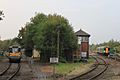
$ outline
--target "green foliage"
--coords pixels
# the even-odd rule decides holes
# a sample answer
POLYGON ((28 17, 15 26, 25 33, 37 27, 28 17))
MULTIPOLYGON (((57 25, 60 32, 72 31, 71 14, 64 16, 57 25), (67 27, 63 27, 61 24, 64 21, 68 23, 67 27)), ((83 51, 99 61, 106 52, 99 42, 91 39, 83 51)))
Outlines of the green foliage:
POLYGON ((25 38, 26 29, 22 27, 20 31, 19 29, 19 33, 17 38, 16 39, 16 40, 21 46, 22 47, 26 46, 24 45, 25 41, 24 42, 25 38))
POLYGON ((31 18, 31 22, 27 23, 24 29, 23 27, 19 32, 18 38, 21 39, 21 43, 25 43, 23 44, 26 49, 31 49, 35 48, 40 51, 41 51, 41 61, 44 60, 49 61, 49 60, 48 56, 49 57, 53 55, 55 56, 57 52, 57 42, 58 30, 58 26, 60 26, 59 31, 60 41, 59 45, 60 43, 60 55, 61 57, 64 52, 64 50, 69 50, 73 51, 77 49, 77 38, 74 33, 72 26, 70 25, 69 24, 68 20, 61 16, 56 14, 52 15, 45 15, 42 13, 37 13, 35 17, 31 18))
POLYGON ((96 50, 98 46, 98 45, 93 44, 91 45, 90 46, 90 51, 95 52, 96 52, 96 50))
POLYGON ((67 60, 62 56, 60 56, 60 62, 63 63, 67 63, 67 60))
POLYGON ((74 68, 77 68, 81 66, 81 63, 60 63, 55 65, 55 69, 57 74, 61 74, 65 75, 70 73, 72 71, 76 69, 74 68))
POLYGON ((79 74, 77 70, 82 70, 82 72, 85 67, 90 67, 94 63, 95 60, 91 57, 88 60, 87 64, 81 62, 78 62, 78 63, 60 63, 55 65, 55 69, 57 74, 63 74, 63 75, 66 75, 70 73, 73 71, 73 73, 78 73, 79 74), (74 71, 75 71, 75 72, 74 71), (77 71, 77 72, 76 71, 77 71))
POLYGON ((0 49, 1 51, 5 51, 10 47, 8 46, 14 45, 18 45, 17 41, 16 43, 16 38, 12 39, 4 40, 2 42, 0 39, 0 49))

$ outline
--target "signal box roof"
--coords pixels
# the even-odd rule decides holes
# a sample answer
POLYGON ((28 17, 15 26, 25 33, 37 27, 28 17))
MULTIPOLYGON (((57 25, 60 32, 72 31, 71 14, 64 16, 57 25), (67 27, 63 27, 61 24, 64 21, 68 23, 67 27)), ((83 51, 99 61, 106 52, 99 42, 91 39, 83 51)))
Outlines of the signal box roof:
POLYGON ((75 32, 76 37, 77 36, 81 36, 90 37, 90 34, 87 33, 81 29, 79 31, 75 32))

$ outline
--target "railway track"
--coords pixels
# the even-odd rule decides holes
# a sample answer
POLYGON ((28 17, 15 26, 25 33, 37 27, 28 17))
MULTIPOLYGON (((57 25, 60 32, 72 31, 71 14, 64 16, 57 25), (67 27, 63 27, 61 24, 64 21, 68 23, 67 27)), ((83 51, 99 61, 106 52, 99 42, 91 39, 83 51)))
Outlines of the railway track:
POLYGON ((120 62, 120 55, 116 55, 116 56, 115 60, 120 62))
POLYGON ((105 60, 99 57, 93 57, 96 61, 95 67, 89 71, 85 73, 70 79, 71 80, 91 80, 95 79, 107 70, 108 66, 108 65, 105 60))
POLYGON ((112 56, 109 58, 117 61, 120 62, 120 55, 116 54, 118 55, 112 56))
POLYGON ((0 80, 12 80, 12 78, 16 76, 16 75, 19 71, 21 66, 20 66, 19 62, 18 64, 14 64, 13 66, 13 63, 9 63, 9 65, 5 70, 0 73, 0 80))

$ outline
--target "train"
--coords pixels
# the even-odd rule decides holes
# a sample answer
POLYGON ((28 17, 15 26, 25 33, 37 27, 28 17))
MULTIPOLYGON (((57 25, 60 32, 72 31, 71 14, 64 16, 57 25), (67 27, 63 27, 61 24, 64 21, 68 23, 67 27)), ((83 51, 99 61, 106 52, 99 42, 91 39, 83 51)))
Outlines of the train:
POLYGON ((21 49, 21 47, 17 45, 13 45, 9 47, 7 57, 9 58, 9 62, 12 63, 20 63, 22 54, 21 49))
POLYGON ((0 57, 3 57, 4 55, 3 51, 0 51, 0 57))
POLYGON ((114 56, 116 52, 115 48, 111 48, 107 46, 101 46, 97 48, 97 54, 103 55, 106 56, 114 56))

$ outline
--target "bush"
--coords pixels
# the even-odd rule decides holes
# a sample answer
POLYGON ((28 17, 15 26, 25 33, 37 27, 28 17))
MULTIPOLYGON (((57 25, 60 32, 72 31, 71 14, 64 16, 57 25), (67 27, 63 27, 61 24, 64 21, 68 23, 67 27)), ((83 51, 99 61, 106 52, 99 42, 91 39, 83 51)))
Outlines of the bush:
POLYGON ((67 63, 66 59, 60 56, 60 59, 59 59, 61 63, 67 63))

